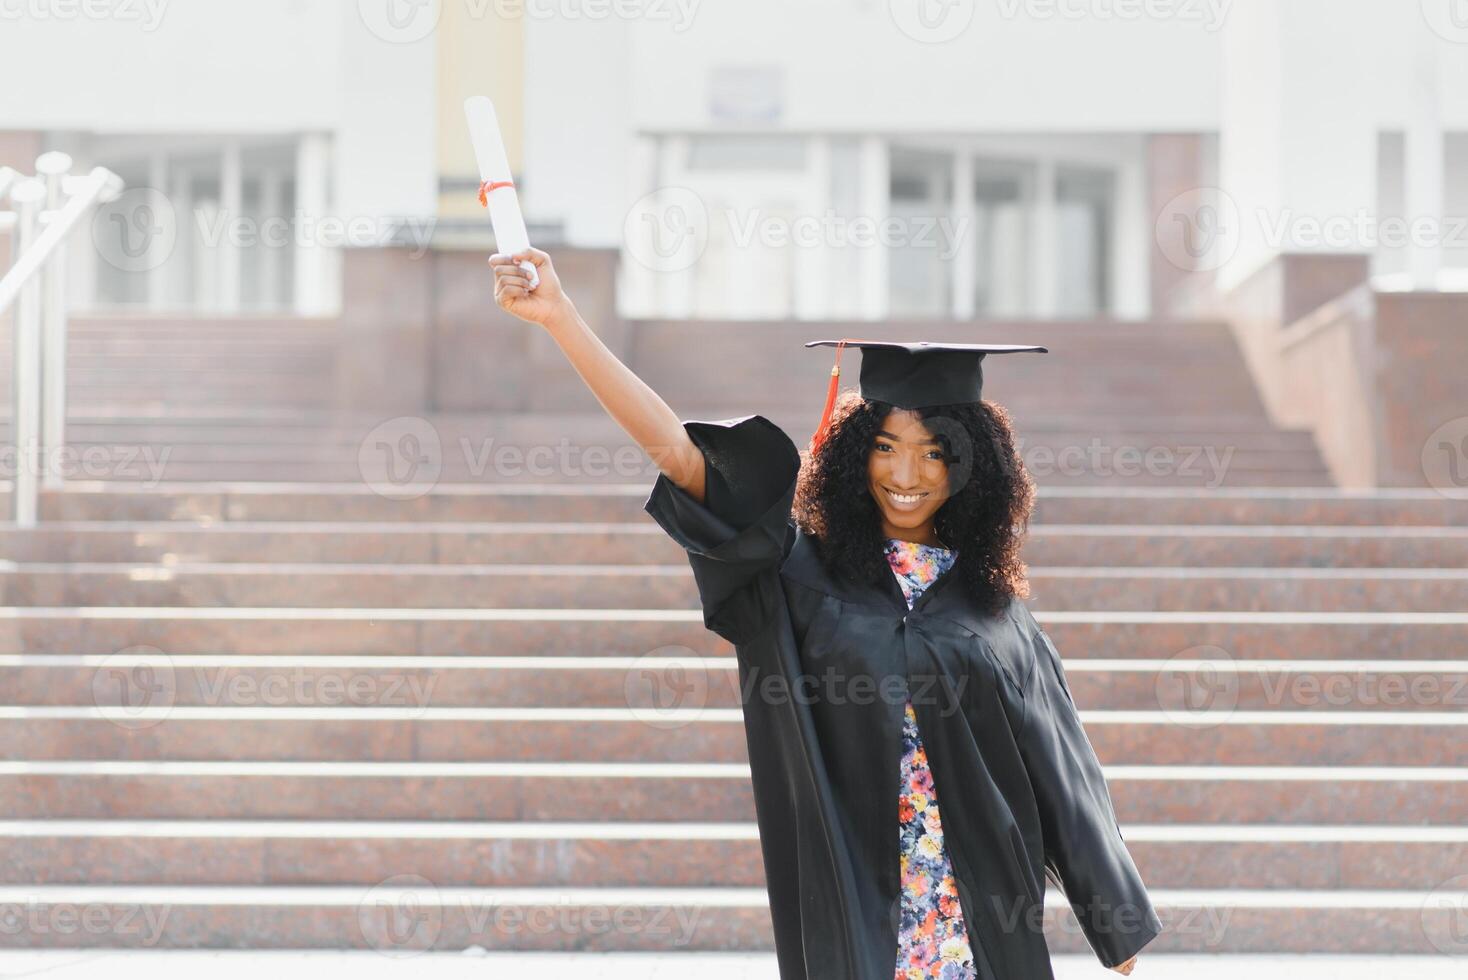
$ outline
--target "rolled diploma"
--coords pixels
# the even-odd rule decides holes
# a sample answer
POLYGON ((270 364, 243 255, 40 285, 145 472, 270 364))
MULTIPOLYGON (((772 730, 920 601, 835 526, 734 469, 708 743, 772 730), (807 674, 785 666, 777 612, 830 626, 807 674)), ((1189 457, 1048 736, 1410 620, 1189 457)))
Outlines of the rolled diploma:
MULTIPOLYGON (((505 146, 492 102, 485 95, 467 98, 464 104, 470 137, 482 182, 508 181, 512 179, 505 146)), ((488 192, 487 201, 497 249, 502 254, 510 255, 529 248, 528 234, 515 187, 502 185, 488 192)), ((529 277, 531 290, 539 284, 538 273, 533 263, 523 260, 518 263, 529 277)))

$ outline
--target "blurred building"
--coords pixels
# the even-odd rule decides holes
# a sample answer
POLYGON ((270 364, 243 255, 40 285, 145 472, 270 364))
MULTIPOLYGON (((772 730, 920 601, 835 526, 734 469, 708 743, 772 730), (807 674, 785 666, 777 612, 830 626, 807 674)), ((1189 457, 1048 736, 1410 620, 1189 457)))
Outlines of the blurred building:
POLYGON ((534 240, 544 245, 618 251, 618 311, 629 317, 790 318, 1145 316, 1189 307, 1201 277, 1229 287, 1281 251, 1367 253, 1379 287, 1454 288, 1468 282, 1468 235, 1447 217, 1468 214, 1468 23, 1454 19, 1451 0, 1078 2, 935 0, 492 0, 263 0, 243 6, 188 0, 99 4, 96 8, 31 2, 6 9, 0 49, 0 157, 23 168, 38 148, 64 148, 161 195, 154 209, 182 217, 168 258, 140 271, 124 262, 80 261, 73 288, 82 307, 330 313, 341 307, 343 257, 372 246, 487 243, 460 106, 466 94, 490 93, 500 109, 534 240), (1403 242, 1376 233, 1390 220, 1431 225, 1403 242))

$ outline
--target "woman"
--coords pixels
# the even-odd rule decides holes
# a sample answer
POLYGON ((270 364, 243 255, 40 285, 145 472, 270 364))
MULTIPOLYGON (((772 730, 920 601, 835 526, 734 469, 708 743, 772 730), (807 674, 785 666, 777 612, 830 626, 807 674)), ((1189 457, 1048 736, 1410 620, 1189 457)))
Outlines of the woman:
POLYGON ((1043 347, 862 343, 861 392, 833 397, 805 458, 781 430, 759 414, 720 422, 684 421, 608 350, 580 318, 543 250, 490 257, 499 306, 546 329, 611 416, 650 454, 661 471, 644 508, 688 552, 707 626, 735 645, 757 816, 781 980, 914 980, 927 977, 1002 980, 1053 978, 1043 930, 1045 877, 1059 884, 1102 964, 1130 975, 1139 949, 1161 932, 1161 925, 1120 834, 1104 776, 1080 724, 1055 646, 1020 600, 1028 593, 1018 547, 1032 507, 1033 485, 1018 458, 1007 414, 980 396, 982 354, 1043 347), (541 283, 532 291, 517 261, 533 261, 541 283))

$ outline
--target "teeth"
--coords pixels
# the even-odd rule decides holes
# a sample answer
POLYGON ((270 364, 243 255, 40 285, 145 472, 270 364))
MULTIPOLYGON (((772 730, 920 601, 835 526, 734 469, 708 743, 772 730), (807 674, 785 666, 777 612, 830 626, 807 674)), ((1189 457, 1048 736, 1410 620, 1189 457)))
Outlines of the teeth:
POLYGON ((889 495, 895 502, 902 503, 912 503, 917 501, 921 498, 922 494, 908 495, 901 495, 889 491, 889 495))

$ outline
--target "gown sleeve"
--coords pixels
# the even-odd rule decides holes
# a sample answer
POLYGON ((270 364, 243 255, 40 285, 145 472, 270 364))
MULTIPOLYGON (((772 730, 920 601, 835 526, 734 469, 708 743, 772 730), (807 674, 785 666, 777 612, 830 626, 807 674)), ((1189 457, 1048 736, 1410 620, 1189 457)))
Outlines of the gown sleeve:
POLYGON ((707 627, 737 645, 765 626, 774 608, 771 580, 766 576, 762 587, 761 572, 778 567, 793 544, 794 530, 790 517, 800 465, 800 453, 786 433, 761 414, 720 421, 683 421, 683 427, 705 458, 705 501, 701 503, 660 472, 643 509, 686 551, 696 582, 707 627))
POLYGON ((1124 963, 1162 931, 1160 921, 1122 837, 1102 769, 1080 721, 1058 653, 1048 635, 1037 627, 1031 638, 1035 656, 1024 687, 1025 711, 1019 745, 1038 803, 1044 840, 1046 868, 1063 890, 1090 945, 1103 965, 1109 968, 1124 963))

